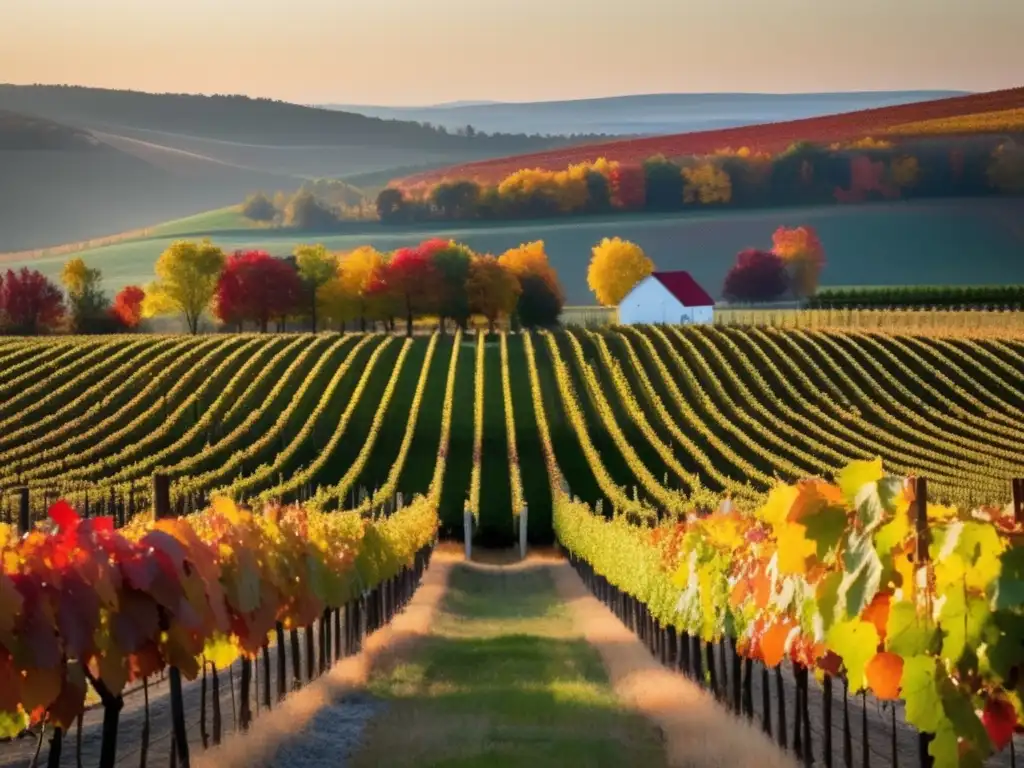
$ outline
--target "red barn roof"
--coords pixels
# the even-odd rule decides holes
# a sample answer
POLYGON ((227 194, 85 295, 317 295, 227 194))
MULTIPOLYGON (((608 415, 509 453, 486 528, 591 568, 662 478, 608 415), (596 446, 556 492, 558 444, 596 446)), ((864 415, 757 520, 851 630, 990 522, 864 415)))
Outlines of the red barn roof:
POLYGON ((694 279, 687 271, 668 271, 666 272, 653 272, 651 276, 655 278, 678 300, 685 306, 692 307, 713 306, 715 301, 694 279))

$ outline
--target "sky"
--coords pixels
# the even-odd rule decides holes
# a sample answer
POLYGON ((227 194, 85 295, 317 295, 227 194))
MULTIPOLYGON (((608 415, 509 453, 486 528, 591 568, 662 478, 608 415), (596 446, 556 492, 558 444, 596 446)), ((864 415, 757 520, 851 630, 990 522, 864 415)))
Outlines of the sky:
POLYGON ((663 92, 802 92, 927 89, 985 90, 1024 85, 1024 0, 287 0, 0 0, 0 82, 74 84, 161 92, 238 93, 304 103, 420 105, 462 100, 535 101, 663 92))

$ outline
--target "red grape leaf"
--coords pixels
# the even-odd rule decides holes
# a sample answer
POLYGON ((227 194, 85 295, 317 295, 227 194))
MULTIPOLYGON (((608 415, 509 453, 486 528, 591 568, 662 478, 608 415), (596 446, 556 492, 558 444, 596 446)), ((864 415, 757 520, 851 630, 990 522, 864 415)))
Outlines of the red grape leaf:
POLYGON ((1017 724, 1016 712, 1011 702, 1003 698, 993 697, 987 699, 982 715, 982 721, 990 739, 997 752, 1003 749, 1010 743, 1017 724))
POLYGON ((63 530, 72 530, 76 526, 80 519, 77 513, 69 503, 63 500, 59 500, 49 508, 48 513, 49 517, 63 530))

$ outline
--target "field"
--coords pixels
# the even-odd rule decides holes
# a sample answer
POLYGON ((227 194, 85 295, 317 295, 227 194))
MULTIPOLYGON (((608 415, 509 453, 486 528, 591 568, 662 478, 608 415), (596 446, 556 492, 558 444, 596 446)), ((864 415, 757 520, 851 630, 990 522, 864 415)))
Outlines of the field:
MULTIPOLYGON (((860 139, 904 124, 953 118, 968 115, 1024 108, 1024 87, 1008 90, 851 112, 842 114, 735 128, 591 144, 461 165, 423 172, 395 180, 399 187, 435 183, 443 179, 473 179, 482 183, 496 183, 511 173, 524 168, 563 169, 571 164, 592 161, 601 157, 627 164, 638 164, 659 153, 668 157, 709 154, 724 148, 748 147, 752 150, 777 153, 796 142, 806 141, 823 144, 860 139)), ((927 127, 921 132, 926 135, 932 131, 927 127)))
MULTIPOLYGON (((273 680, 284 697, 286 628, 291 628, 292 680, 315 685, 344 621, 345 655, 409 601, 435 534, 458 539, 468 511, 475 545, 510 549, 523 522, 533 547, 559 541, 587 585, 662 661, 753 718, 771 667, 794 720, 809 715, 806 665, 821 663, 803 638, 784 651, 784 639, 804 621, 836 622, 823 638, 851 679, 851 694, 866 684, 878 698, 895 698, 902 668, 921 670, 923 690, 904 675, 899 713, 869 716, 879 702, 841 698, 868 727, 854 752, 892 748, 909 765, 920 744, 908 724, 941 734, 934 747, 948 762, 962 736, 965 754, 982 757, 1002 748, 1016 717, 1002 687, 1022 663, 1015 633, 1003 629, 1019 609, 1013 517, 996 520, 1024 469, 1024 341, 772 327, 663 327, 405 338, 381 334, 138 336, 0 340, 0 518, 16 524, 26 497, 31 524, 41 524, 58 496, 85 514, 83 523, 56 506, 59 532, 16 539, 0 524, 0 585, 5 601, 0 660, 32 670, 0 704, 0 734, 16 734, 31 701, 61 724, 77 714, 71 659, 105 636, 99 678, 87 678, 105 713, 123 706, 109 691, 172 666, 190 680, 204 676, 183 693, 206 727, 206 666, 229 670, 231 723, 250 723, 252 694, 268 708, 273 680), (925 588, 944 605, 932 631, 946 633, 940 644, 878 639, 914 602, 890 585, 914 578, 914 504, 934 545, 936 585, 925 588), (992 668, 942 684, 954 716, 921 707, 937 695, 936 671, 973 663, 965 650, 982 637, 992 644, 992 668), (767 586, 782 578, 806 596, 762 615, 767 586), (690 640, 722 659, 721 671, 706 674, 690 640), (152 496, 154 474, 170 479, 166 502, 152 496), (185 519, 151 521, 150 504, 185 519), (169 625, 169 640, 158 640, 157 607, 169 625), (111 514, 123 533, 108 530, 95 516, 111 514), (240 671, 242 709, 235 713, 235 673, 240 671), (37 673, 53 683, 44 690, 29 684, 37 673), (226 497, 264 512, 240 512, 226 497), (303 508, 273 511, 280 500, 303 508), (52 599, 61 615, 37 606, 52 599)), ((639 643, 610 633, 611 614, 586 624, 583 589, 562 559, 519 572, 479 565, 452 570, 450 549, 429 583, 446 596, 442 611, 416 614, 421 638, 374 672, 369 689, 390 707, 375 719, 358 764, 378 764, 410 722, 420 723, 409 743, 423 761, 460 757, 475 765, 489 755, 556 765, 608 738, 593 764, 661 763, 662 748, 646 723, 615 698, 638 672, 639 643), (485 743, 453 724, 469 722, 516 743, 485 743)), ((667 728, 665 749, 701 765, 748 764, 761 749, 768 766, 787 764, 749 724, 735 742, 721 735, 741 727, 648 656, 636 708, 667 728), (666 707, 652 687, 657 681, 689 700, 666 707), (715 729, 717 740, 695 742, 695 729, 715 729)), ((289 721, 287 700, 275 725, 278 745, 336 756, 322 736, 352 746, 353 732, 307 714, 289 721)), ((176 694, 153 682, 157 761, 166 759, 176 694)), ((28 740, 0 749, 0 765, 24 764, 28 740)), ((84 748, 93 757, 100 745, 98 716, 89 713, 84 748)), ((244 744, 222 758, 221 767, 256 764, 244 744)), ((137 704, 124 710, 125 730, 142 718, 137 704)), ((206 731, 185 736, 197 751, 207 743, 206 731)))
MULTIPOLYGON (((461 240, 479 252, 498 253, 527 241, 544 239, 551 264, 558 271, 570 306, 594 302, 585 279, 591 248, 605 237, 619 236, 637 242, 661 269, 687 269, 715 297, 737 252, 746 247, 769 247, 776 226, 814 225, 824 245, 828 261, 822 286, 918 284, 1000 284, 1024 282, 1024 262, 1011 257, 1024 247, 1024 229, 1020 219, 1021 202, 1010 200, 946 200, 893 204, 867 204, 844 208, 820 207, 600 218, 493 225, 466 225, 387 229, 374 225, 355 226, 345 234, 299 234, 278 230, 234 230, 229 210, 220 221, 196 217, 175 224, 174 233, 195 239, 207 234, 224 249, 261 248, 275 255, 289 254, 298 242, 323 242, 332 250, 345 250, 367 243, 384 250, 415 244, 429 237, 440 236, 461 240)), ((105 289, 112 293, 127 284, 144 284, 153 279, 153 263, 173 239, 167 235, 111 245, 75 254, 103 272, 105 289)), ((0 270, 28 265, 55 279, 67 259, 66 255, 0 261, 0 270)))
MULTIPOLYGON (((442 412, 456 403, 441 503, 442 524, 451 532, 459 527, 465 499, 479 515, 482 541, 511 544, 520 495, 528 506, 531 539, 551 542, 551 499, 538 447, 524 336, 510 335, 505 352, 495 336, 479 347, 467 340, 456 350, 450 337, 405 341, 391 336, 323 335, 317 337, 243 335, 4 342, 0 488, 9 508, 16 485, 30 484, 36 507, 59 492, 80 504, 147 492, 148 476, 159 467, 171 474, 172 496, 193 509, 217 492, 241 499, 313 500, 319 507, 373 509, 429 490, 442 412), (509 451, 520 456, 522 491, 509 470, 509 451)), ((728 493, 745 503, 756 503, 777 477, 830 474, 848 462, 877 455, 896 473, 928 475, 935 495, 964 504, 1007 500, 1011 478, 1024 473, 1020 451, 1024 347, 1018 341, 933 339, 850 333, 740 329, 651 329, 535 335, 534 354, 558 459, 573 490, 587 500, 624 508, 639 503, 682 512, 688 499, 728 493)))

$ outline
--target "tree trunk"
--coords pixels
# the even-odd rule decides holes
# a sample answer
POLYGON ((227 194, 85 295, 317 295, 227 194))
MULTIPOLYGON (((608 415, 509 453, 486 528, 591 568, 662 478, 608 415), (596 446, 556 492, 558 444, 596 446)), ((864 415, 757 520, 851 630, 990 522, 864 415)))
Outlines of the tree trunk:
POLYGON ((388 320, 388 325, 390 332, 394 333, 395 331, 395 320, 394 316, 391 316, 388 320))
POLYGON ((438 330, 441 335, 445 335, 446 323, 446 316, 442 314, 439 318, 438 330))
POLYGON ((262 333, 266 333, 268 328, 268 318, 264 317, 261 317, 259 322, 260 332, 262 333))
POLYGON ((365 315, 360 315, 360 328, 361 332, 365 333, 366 331, 366 320, 365 315))
POLYGON ((493 334, 495 331, 495 322, 494 317, 488 317, 488 322, 489 334, 493 334))
POLYGON ((411 338, 413 334, 413 315, 411 309, 407 311, 407 337, 411 338))
POLYGON ((312 333, 316 334, 318 329, 316 299, 316 289, 314 285, 312 292, 311 310, 312 328, 312 333))

